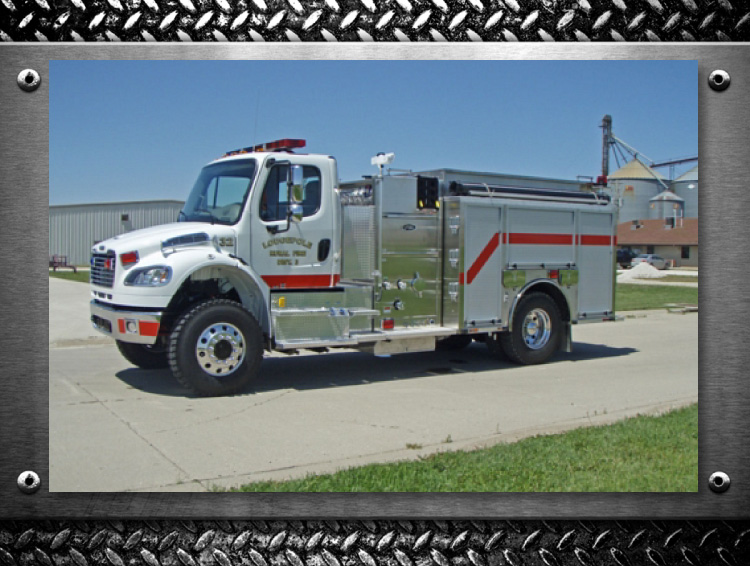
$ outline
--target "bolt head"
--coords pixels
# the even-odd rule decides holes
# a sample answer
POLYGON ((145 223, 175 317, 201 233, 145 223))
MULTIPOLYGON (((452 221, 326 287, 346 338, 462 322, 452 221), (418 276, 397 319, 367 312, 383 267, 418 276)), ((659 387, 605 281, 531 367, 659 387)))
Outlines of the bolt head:
POLYGON ((730 85, 731 79, 729 75, 726 71, 722 70, 715 70, 709 75, 708 82, 710 87, 715 91, 723 91, 727 89, 730 85))
POLYGON ((27 494, 32 494, 39 490, 41 483, 39 476, 34 471, 24 471, 19 476, 17 480, 17 485, 20 491, 27 494))
POLYGON ((17 78, 17 85, 23 90, 27 92, 31 92, 37 89, 41 83, 41 77, 34 69, 24 69, 19 74, 17 78))

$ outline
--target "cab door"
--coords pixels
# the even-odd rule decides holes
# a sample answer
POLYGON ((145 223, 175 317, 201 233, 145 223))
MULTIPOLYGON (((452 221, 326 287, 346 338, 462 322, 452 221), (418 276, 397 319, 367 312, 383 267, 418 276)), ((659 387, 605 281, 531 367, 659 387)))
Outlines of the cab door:
POLYGON ((266 159, 251 206, 251 265, 271 289, 300 288, 325 288, 335 286, 339 279, 335 260, 335 209, 333 199, 333 189, 332 160, 322 156, 290 155, 266 159), (292 178, 297 187, 297 204, 292 201, 293 188, 289 183, 292 178))

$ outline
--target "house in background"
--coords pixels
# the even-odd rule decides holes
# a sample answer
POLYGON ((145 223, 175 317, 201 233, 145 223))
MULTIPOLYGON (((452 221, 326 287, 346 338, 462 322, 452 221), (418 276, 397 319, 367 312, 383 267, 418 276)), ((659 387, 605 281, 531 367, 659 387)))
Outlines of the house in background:
POLYGON ((667 217, 668 218, 636 220, 620 223, 617 232, 617 242, 618 248, 636 250, 642 253, 656 254, 672 262, 674 267, 698 267, 698 218, 667 217))

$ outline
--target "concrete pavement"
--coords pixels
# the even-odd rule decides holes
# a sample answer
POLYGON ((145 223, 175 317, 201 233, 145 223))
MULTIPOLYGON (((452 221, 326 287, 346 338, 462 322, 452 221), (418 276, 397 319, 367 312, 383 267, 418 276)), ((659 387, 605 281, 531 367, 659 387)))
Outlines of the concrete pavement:
POLYGON ((375 462, 411 459, 437 451, 463 449, 512 441, 531 435, 609 422, 637 414, 652 413, 698 401, 698 314, 677 315, 659 311, 632 313, 623 322, 581 325, 574 328, 574 353, 558 355, 551 364, 521 368, 492 358, 480 343, 458 353, 434 352, 379 358, 356 352, 266 356, 261 368, 262 376, 254 390, 234 397, 210 399, 190 397, 166 371, 136 370, 123 359, 110 339, 98 336, 88 324, 88 286, 50 278, 50 491, 201 491, 266 479, 284 479, 375 462))

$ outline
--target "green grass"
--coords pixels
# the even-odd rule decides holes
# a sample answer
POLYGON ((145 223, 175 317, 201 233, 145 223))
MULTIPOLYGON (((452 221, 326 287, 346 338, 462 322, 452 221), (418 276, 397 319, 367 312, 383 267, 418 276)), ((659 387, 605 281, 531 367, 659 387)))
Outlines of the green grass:
POLYGON ((679 303, 698 304, 698 287, 687 287, 629 284, 617 283, 615 305, 618 312, 622 311, 663 308, 666 303, 679 303))
POLYGON ((55 271, 57 272, 50 271, 48 276, 67 280, 80 282, 89 283, 89 276, 90 274, 88 270, 84 271, 79 271, 76 273, 70 270, 66 270, 64 271, 55 271))
POLYGON ((658 280, 661 282, 681 282, 694 283, 698 284, 699 280, 698 276, 680 275, 668 275, 665 277, 658 280))
POLYGON ((457 492, 572 492, 587 491, 610 492, 697 492, 698 485, 698 406, 694 405, 655 417, 639 416, 610 425, 578 429, 561 434, 529 438, 513 444, 505 444, 470 452, 448 452, 405 462, 372 465, 286 482, 260 482, 242 486, 238 491, 269 492, 457 492))

